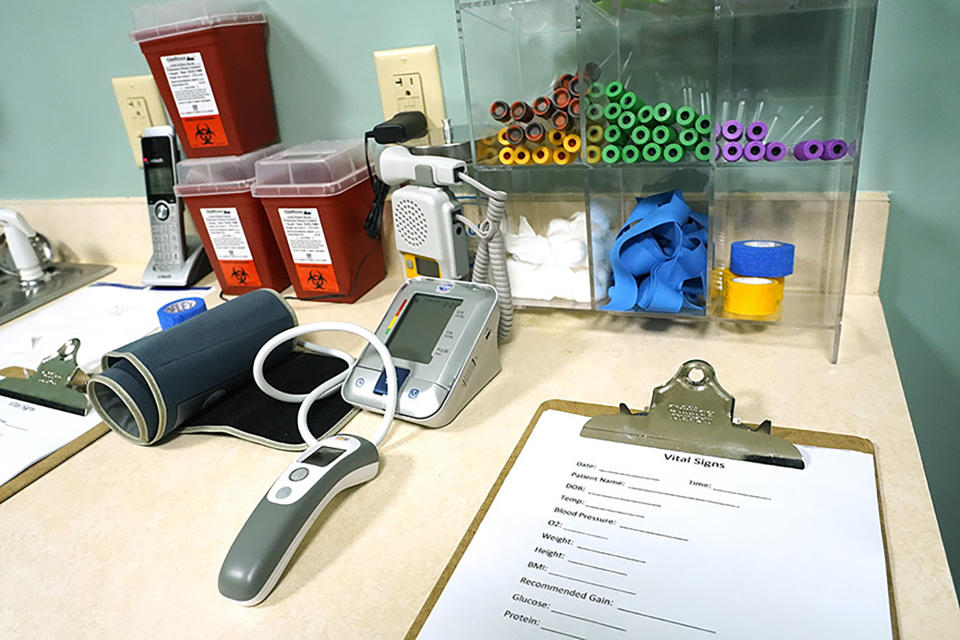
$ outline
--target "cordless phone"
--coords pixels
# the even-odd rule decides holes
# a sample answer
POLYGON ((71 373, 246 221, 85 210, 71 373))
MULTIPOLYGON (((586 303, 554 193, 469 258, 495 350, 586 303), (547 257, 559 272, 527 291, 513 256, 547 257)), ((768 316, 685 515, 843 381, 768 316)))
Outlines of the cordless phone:
POLYGON ((200 240, 197 236, 186 236, 184 229, 184 208, 181 200, 175 192, 178 155, 174 130, 169 125, 145 128, 141 141, 146 192, 153 251, 153 255, 144 272, 142 280, 144 284, 173 287, 189 285, 211 270, 200 240))

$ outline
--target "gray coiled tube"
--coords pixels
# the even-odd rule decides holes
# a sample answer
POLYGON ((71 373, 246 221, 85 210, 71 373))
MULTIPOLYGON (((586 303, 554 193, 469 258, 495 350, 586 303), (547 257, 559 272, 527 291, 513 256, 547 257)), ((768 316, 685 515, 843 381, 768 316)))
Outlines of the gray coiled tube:
POLYGON ((490 189, 462 171, 458 177, 463 181, 488 197, 488 202, 486 218, 480 225, 480 239, 473 267, 472 281, 476 283, 491 284, 497 289, 499 297, 500 315, 498 330, 498 341, 502 343, 509 339, 513 324, 513 311, 512 294, 506 262, 505 242, 502 231, 502 225, 506 217, 506 203, 508 194, 502 191, 490 189))

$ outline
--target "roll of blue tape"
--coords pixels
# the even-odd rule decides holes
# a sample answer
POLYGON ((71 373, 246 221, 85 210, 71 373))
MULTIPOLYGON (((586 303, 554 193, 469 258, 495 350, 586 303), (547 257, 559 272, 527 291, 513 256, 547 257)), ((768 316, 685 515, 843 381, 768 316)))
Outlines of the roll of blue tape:
POLYGON ((754 277, 777 278, 792 275, 794 268, 795 246, 789 243, 766 240, 749 240, 735 242, 731 245, 730 270, 734 275, 754 277))
POLYGON ((206 307, 203 298, 191 297, 182 299, 169 303, 157 311, 158 318, 160 323, 161 329, 165 330, 183 322, 205 311, 206 307))

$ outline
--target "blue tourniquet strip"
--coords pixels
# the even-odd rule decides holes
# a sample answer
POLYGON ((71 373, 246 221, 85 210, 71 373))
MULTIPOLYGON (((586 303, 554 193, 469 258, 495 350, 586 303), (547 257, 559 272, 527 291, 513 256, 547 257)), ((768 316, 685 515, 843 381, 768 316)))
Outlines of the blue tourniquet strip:
POLYGON ((663 313, 702 313, 707 282, 707 216, 691 210, 678 190, 637 199, 637 204, 622 227, 610 251, 610 259, 613 275, 613 284, 608 290, 610 302, 600 309, 615 311, 631 311, 635 310, 663 313))

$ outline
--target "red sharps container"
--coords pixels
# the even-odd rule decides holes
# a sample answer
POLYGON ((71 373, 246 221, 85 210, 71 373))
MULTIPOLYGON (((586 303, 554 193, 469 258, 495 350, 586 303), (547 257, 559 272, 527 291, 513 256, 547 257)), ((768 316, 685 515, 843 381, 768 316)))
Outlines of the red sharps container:
POLYGON ((265 49, 266 18, 254 2, 247 0, 179 0, 162 4, 133 7, 134 30, 130 37, 138 43, 147 61, 187 157, 204 157, 245 154, 278 141, 275 112, 265 49))
POLYGON ((335 302, 354 302, 385 277, 383 250, 380 240, 369 237, 363 228, 374 199, 365 164, 363 142, 359 140, 339 140, 301 144, 256 162, 255 168, 256 178, 251 192, 263 204, 296 294, 299 299, 335 302))
POLYGON ((290 285, 290 280, 263 206, 251 193, 255 175, 255 162, 282 149, 280 144, 243 155, 183 160, 177 164, 178 181, 175 192, 184 199, 224 293, 238 295, 264 287, 282 291, 290 285))

